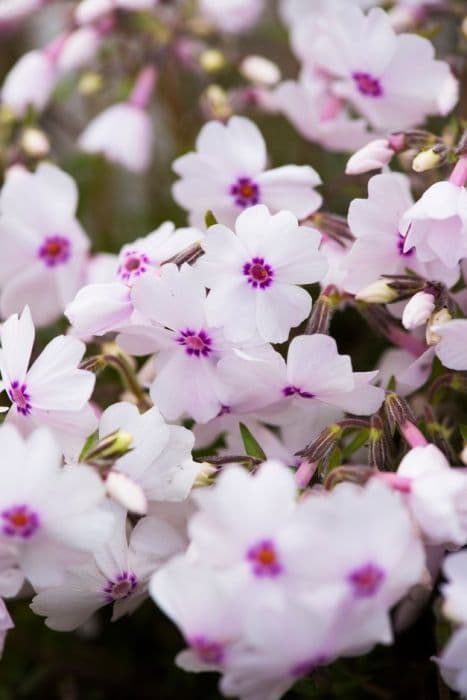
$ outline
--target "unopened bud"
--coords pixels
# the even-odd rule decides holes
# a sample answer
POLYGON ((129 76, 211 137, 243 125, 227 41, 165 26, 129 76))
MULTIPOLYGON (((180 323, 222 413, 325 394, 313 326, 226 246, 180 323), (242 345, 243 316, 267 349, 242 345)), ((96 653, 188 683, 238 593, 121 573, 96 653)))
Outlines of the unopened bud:
POLYGON ((215 466, 208 462, 200 463, 200 470, 197 475, 194 482, 193 487, 203 487, 208 486, 213 484, 214 478, 218 471, 215 466))
POLYGON ((318 298, 313 307, 312 312, 307 324, 304 332, 306 335, 318 333, 321 334, 328 334, 334 306, 332 298, 323 292, 318 298))
POLYGON ((422 151, 413 159, 412 163, 412 167, 414 171, 420 173, 438 167, 442 161, 442 156, 432 148, 426 150, 422 151))
POLYGON ((217 49, 207 49, 201 53, 198 60, 201 67, 205 72, 209 73, 213 73, 217 72, 221 70, 225 67, 225 58, 222 52, 217 49))
POLYGON ((402 323, 405 328, 409 330, 416 328, 426 323, 431 316, 435 308, 435 298, 433 294, 423 291, 419 291, 408 302, 404 309, 402 317, 402 323))
POLYGON ((261 56, 255 55, 251 55, 242 60, 240 67, 240 72, 246 79, 257 85, 271 87, 277 84, 281 78, 281 72, 277 65, 271 61, 261 56))
POLYGON ((388 446, 382 422, 379 416, 373 416, 371 420, 371 426, 369 434, 369 464, 371 466, 386 470, 390 468, 390 458, 388 446))
POLYGON ((467 38, 467 15, 463 20, 461 26, 461 30, 463 35, 467 38))
POLYGON ((29 127, 23 130, 20 143, 21 147, 26 154, 34 158, 43 158, 50 152, 50 142, 46 134, 40 129, 33 127, 29 127))
POLYGON ((203 100, 206 106, 209 116, 219 119, 226 119, 231 116, 233 111, 227 94, 220 85, 212 84, 206 90, 203 96, 203 100))
POLYGON ((383 406, 385 415, 391 431, 393 434, 397 426, 398 427, 404 425, 407 421, 414 422, 415 418, 409 405, 406 400, 393 392, 389 392, 386 396, 383 406))
POLYGON ((133 436, 127 432, 122 430, 118 430, 101 439, 97 443, 87 455, 85 459, 90 461, 111 460, 117 459, 128 452, 133 442, 133 436))
POLYGON ((355 298, 360 301, 363 301, 370 304, 387 304, 395 301, 398 297, 397 293, 385 280, 379 280, 366 287, 357 294, 355 298))
POLYGON ((442 339, 436 332, 436 327, 448 322, 453 319, 447 308, 442 308, 431 316, 426 329, 426 343, 431 346, 436 344, 442 339))
POLYGON ((116 470, 111 470, 107 476, 105 482, 106 490, 109 496, 116 501, 126 509, 131 512, 140 515, 146 515, 148 506, 146 497, 142 487, 125 474, 116 470))
POLYGON ((360 149, 353 154, 347 163, 345 173, 351 175, 355 175, 364 173, 381 168, 389 163, 394 155, 394 151, 386 139, 376 139, 360 149))
POLYGON ((89 96, 94 94, 101 90, 103 83, 103 78, 99 73, 90 71, 83 74, 80 79, 78 83, 78 90, 82 95, 89 96))
POLYGON ((342 434, 342 428, 337 424, 331 424, 320 433, 318 437, 301 451, 296 454, 310 462, 316 462, 325 457, 331 454, 342 434))

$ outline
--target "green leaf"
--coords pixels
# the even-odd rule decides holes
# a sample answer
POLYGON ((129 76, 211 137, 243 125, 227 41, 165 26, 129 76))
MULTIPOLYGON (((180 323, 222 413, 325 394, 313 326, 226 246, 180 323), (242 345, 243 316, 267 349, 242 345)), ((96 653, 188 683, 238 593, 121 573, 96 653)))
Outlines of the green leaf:
POLYGON ((242 439, 244 444, 245 450, 247 455, 263 460, 266 460, 267 458, 263 450, 257 441, 248 428, 244 424, 240 422, 239 425, 242 439))
POLYGON ((93 447, 97 442, 99 434, 97 430, 89 436, 86 441, 79 456, 78 462, 84 462, 87 456, 93 447))
POLYGON ((205 215, 205 224, 208 229, 211 226, 216 225, 218 222, 215 216, 211 210, 208 210, 205 215))
POLYGON ((353 439, 343 450, 342 456, 344 461, 348 458, 368 441, 369 437, 369 429, 361 429, 353 439))

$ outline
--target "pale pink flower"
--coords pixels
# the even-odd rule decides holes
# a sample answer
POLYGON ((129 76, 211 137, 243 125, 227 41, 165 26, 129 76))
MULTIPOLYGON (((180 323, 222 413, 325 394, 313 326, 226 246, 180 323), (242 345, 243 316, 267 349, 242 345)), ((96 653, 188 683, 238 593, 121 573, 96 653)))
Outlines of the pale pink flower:
POLYGON ((0 7, 0 30, 10 25, 23 19, 34 12, 36 10, 43 4, 43 0, 2 0, 0 7))
POLYGON ((88 269, 88 284, 81 288, 73 301, 66 306, 65 313, 73 327, 73 333, 81 337, 104 334, 111 331, 115 331, 138 321, 134 314, 134 309, 130 296, 130 290, 136 280, 146 273, 157 274, 161 264, 191 246, 201 242, 205 235, 200 231, 190 227, 177 229, 172 222, 166 222, 146 236, 123 246, 118 256, 107 256, 91 263, 88 269))
POLYGON ((309 166, 289 165, 266 171, 267 161, 266 145, 260 131, 252 121, 243 117, 232 117, 226 125, 213 121, 204 126, 197 137, 196 150, 178 158, 173 165, 173 170, 182 178, 173 185, 173 196, 177 203, 190 212, 191 220, 195 225, 202 226, 206 212, 211 209, 219 223, 232 227, 238 215, 245 209, 259 203, 266 204, 274 213, 285 208, 301 219, 315 211, 321 205, 322 197, 313 189, 322 182, 316 171, 309 166))
POLYGON ((368 199, 354 199, 349 206, 348 220, 350 228, 356 239, 340 266, 346 273, 342 285, 345 290, 355 293, 359 292, 385 274, 405 274, 408 268, 427 280, 439 280, 450 286, 455 283, 459 275, 459 268, 446 266, 445 261, 435 258, 427 260, 421 255, 418 247, 405 236, 408 227, 403 223, 413 203, 410 188, 410 181, 405 175, 397 173, 386 173, 373 176, 368 182, 368 199))
POLYGON ((281 83, 274 92, 274 105, 276 109, 284 113, 301 135, 308 140, 319 143, 326 148, 337 151, 351 151, 361 147, 368 142, 369 136, 365 120, 352 118, 349 113, 344 101, 335 96, 330 90, 329 82, 313 72, 310 76, 304 71, 298 82, 290 80, 281 83))
POLYGON ((89 64, 95 57, 100 47, 102 39, 102 33, 93 27, 79 27, 68 35, 57 60, 57 65, 60 71, 64 72, 77 71, 89 64))
POLYGON ((441 585, 441 589, 443 600, 443 614, 457 624, 467 625, 467 551, 461 551, 456 553, 447 555, 443 565, 443 572, 447 582, 441 585))
POLYGON ((452 77, 448 63, 434 60, 434 50, 432 44, 426 39, 413 34, 396 35, 387 14, 379 8, 374 8, 366 15, 356 6, 345 3, 318 19, 310 15, 294 26, 294 46, 305 62, 326 72, 331 81, 334 95, 348 101, 358 113, 365 117, 374 129, 394 130, 410 128, 424 121, 429 114, 447 113, 453 107, 457 98, 451 87, 447 92, 446 85, 452 85, 452 77), (443 98, 440 105, 440 93, 443 98), (449 92, 450 97, 443 97, 449 92))
POLYGON ((152 515, 139 520, 132 532, 128 541, 126 533, 126 511, 115 506, 111 511, 114 516, 114 526, 111 536, 106 543, 96 549, 88 562, 80 566, 69 567, 64 578, 57 586, 40 588, 31 605, 32 610, 37 614, 46 617, 46 625, 52 629, 62 631, 69 631, 77 628, 89 619, 96 610, 106 605, 113 605, 112 622, 132 612, 141 604, 148 595, 147 591, 150 576, 162 563, 175 554, 184 549, 184 540, 174 528, 163 520, 152 515))
POLYGON ((319 334, 296 336, 290 343, 286 362, 281 355, 269 346, 232 353, 219 362, 219 374, 225 384, 231 386, 244 401, 248 400, 252 410, 269 409, 268 418, 274 422, 289 412, 293 415, 293 409, 308 411, 325 404, 356 414, 371 414, 378 410, 384 396, 383 389, 371 385, 378 372, 352 372, 351 357, 338 353, 335 340, 329 336, 319 334), (273 408, 278 415, 274 416, 273 408))
POLYGON ((350 483, 340 484, 330 492, 304 501, 297 517, 310 536, 306 560, 308 567, 308 587, 302 598, 309 604, 316 605, 323 615, 327 609, 335 621, 334 637, 341 653, 355 653, 377 642, 389 644, 393 639, 389 614, 391 609, 422 577, 425 564, 424 549, 399 494, 393 492, 384 485, 372 479, 364 488, 350 483))
MULTIPOLYGON (((153 350, 159 350, 155 358, 156 376, 151 386, 151 396, 166 420, 176 420, 183 415, 189 415, 199 422, 206 422, 218 414, 222 407, 221 393, 222 387, 217 371, 219 358, 232 347, 225 339, 221 328, 210 325, 207 320, 206 291, 196 270, 186 264, 179 270, 175 264, 170 263, 161 267, 160 276, 144 275, 134 284, 131 295, 136 310, 151 323, 153 350)), ((131 349, 145 349, 137 336, 131 349)), ((120 344, 124 338, 126 344, 130 336, 121 336, 120 344)))
POLYGON ((131 171, 141 173, 147 169, 151 161, 153 144, 153 127, 151 119, 145 109, 150 99, 154 86, 156 77, 155 70, 151 67, 147 67, 140 73, 135 87, 128 101, 116 104, 106 109, 91 120, 79 138, 78 145, 84 151, 90 153, 101 153, 110 161, 121 165, 131 171))
POLYGON ((450 688, 460 693, 463 698, 467 697, 467 665, 466 661, 467 653, 467 626, 463 625, 453 633, 449 641, 443 650, 441 657, 436 658, 442 678, 450 688))
POLYGON ((85 552, 89 552, 104 542, 110 534, 114 519, 102 508, 105 492, 102 481, 92 468, 82 465, 70 465, 63 468, 59 447, 49 432, 43 429, 36 431, 25 441, 13 426, 6 425, 0 429, 0 446, 3 457, 0 467, 0 541, 14 550, 17 562, 25 575, 34 586, 54 585, 59 583, 68 565, 83 561, 85 552))
POLYGON ((311 313, 311 296, 298 285, 310 284, 322 279, 326 271, 326 260, 319 250, 321 236, 315 229, 299 226, 293 214, 283 211, 272 216, 265 205, 258 205, 245 210, 237 219, 234 232, 221 224, 210 228, 203 243, 205 254, 198 264, 198 268, 210 292, 206 302, 207 318, 210 325, 223 327, 225 335, 229 340, 240 342, 251 341, 258 337, 267 342, 282 342, 287 340, 291 328, 297 326, 311 313))
POLYGON ((55 60, 46 50, 34 50, 23 55, 7 74, 1 88, 0 97, 1 103, 11 109, 18 118, 23 118, 30 107, 39 112, 44 110, 56 85, 58 78, 58 72, 55 60))
POLYGON ((387 387, 392 377, 395 381, 397 394, 404 396, 412 393, 425 384, 431 373, 432 365, 435 352, 433 348, 429 348, 418 357, 407 350, 400 348, 388 348, 379 359, 377 367, 379 371, 378 379, 381 387, 387 387))
POLYGON ((435 346, 435 351, 443 365, 451 369, 460 370, 467 370, 467 319, 460 318, 451 320, 439 325, 433 325, 432 330, 440 339, 435 346))
POLYGON ((70 176, 52 164, 42 163, 34 173, 16 169, 7 178, 0 195, 0 234, 2 242, 2 254, 0 258, 0 311, 4 317, 21 310, 28 303, 34 320, 40 326, 49 324, 60 316, 65 306, 73 297, 82 284, 89 245, 89 241, 76 217, 78 194, 75 182, 70 176))
POLYGON ((0 368, 3 386, 11 403, 7 420, 14 423, 25 435, 37 427, 46 426, 50 428, 67 456, 73 455, 96 427, 97 419, 89 403, 96 377, 90 372, 78 368, 85 351, 85 345, 75 338, 64 336, 54 337, 29 368, 35 335, 35 331, 30 312, 27 306, 20 317, 13 315, 1 326, 0 368))
POLYGON ((0 659, 2 655, 4 648, 6 635, 8 630, 14 628, 14 624, 9 614, 4 602, 0 598, 0 659))
POLYGON ((99 426, 99 436, 103 438, 119 429, 132 436, 129 452, 115 461, 112 470, 125 474, 140 486, 149 501, 179 501, 185 499, 189 493, 200 467, 199 463, 195 463, 190 456, 194 441, 194 435, 184 427, 166 424, 156 406, 142 414, 130 403, 123 402, 114 404, 105 410, 100 419, 99 426))
POLYGON ((463 470, 452 468, 442 452, 432 444, 425 447, 415 447, 403 457, 395 477, 394 487, 404 492, 409 507, 426 540, 431 544, 453 544, 461 546, 467 543, 467 509, 465 505, 467 496, 467 476, 463 470))
POLYGON ((405 237, 404 252, 415 247, 418 259, 425 263, 439 262, 448 268, 457 271, 457 266, 460 260, 467 256, 467 192, 464 187, 447 181, 435 183, 427 189, 422 196, 404 215, 401 222, 401 230, 405 237))

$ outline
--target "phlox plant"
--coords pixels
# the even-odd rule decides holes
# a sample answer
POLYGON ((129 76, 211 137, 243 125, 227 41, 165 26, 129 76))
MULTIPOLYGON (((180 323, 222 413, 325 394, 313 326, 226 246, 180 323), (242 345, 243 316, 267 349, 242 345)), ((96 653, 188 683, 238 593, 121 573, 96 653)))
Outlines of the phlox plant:
POLYGON ((0 0, 0 698, 237 698, 241 700, 406 698, 421 700, 467 697, 467 124, 467 7, 457 0, 0 0))

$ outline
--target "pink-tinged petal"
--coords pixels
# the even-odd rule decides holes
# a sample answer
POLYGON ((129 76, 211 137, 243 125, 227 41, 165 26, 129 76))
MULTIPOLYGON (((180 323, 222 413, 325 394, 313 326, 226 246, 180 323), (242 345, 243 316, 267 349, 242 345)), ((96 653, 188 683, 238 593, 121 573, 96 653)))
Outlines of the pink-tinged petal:
POLYGON ((443 364, 450 369, 461 370, 467 369, 467 320, 463 319, 455 319, 443 324, 432 328, 433 332, 440 336, 441 340, 435 347, 435 352, 443 364))
POLYGON ((14 380, 22 383, 25 379, 35 337, 35 331, 30 312, 29 307, 26 306, 19 317, 15 314, 9 317, 1 327, 1 345, 0 364, 3 382, 9 386, 14 380))
POLYGON ((203 127, 197 139, 196 146, 201 156, 209 160, 224 161, 232 165, 239 175, 253 175, 263 170, 266 164, 266 146, 260 131, 252 121, 246 118, 233 116, 225 126, 218 122, 210 122, 203 127))
POLYGON ((382 388, 374 386, 368 383, 377 376, 377 372, 354 372, 353 376, 355 384, 355 388, 348 392, 334 394, 330 392, 323 393, 322 401, 338 407, 350 413, 358 415, 370 415, 376 412, 379 408, 384 400, 385 392, 382 388))
POLYGON ((323 400, 325 395, 332 392, 347 392, 352 390, 354 386, 350 357, 338 354, 336 342, 331 336, 318 334, 297 336, 290 343, 287 360, 287 381, 292 385, 305 390, 323 400))
POLYGON ((309 166, 298 166, 290 165, 267 171, 261 174, 257 179, 261 189, 262 199, 268 206, 277 211, 283 209, 292 211, 300 219, 304 218, 317 210, 322 202, 322 197, 313 188, 321 183, 321 179, 314 169, 309 166))
POLYGON ((230 278, 226 275, 223 283, 214 289, 212 289, 206 299, 206 314, 209 325, 213 327, 223 327, 225 336, 229 340, 236 342, 248 341, 256 335, 256 291, 250 287, 243 276, 230 278), (235 304, 235 314, 232 314, 232 304, 235 304))
POLYGON ((105 603, 102 593, 97 587, 92 588, 86 585, 86 580, 81 581, 78 577, 73 577, 73 586, 67 578, 62 586, 50 587, 40 591, 34 598, 30 606, 33 612, 46 618, 45 623, 50 629, 58 631, 72 631, 86 622, 98 608, 102 607, 105 603))

